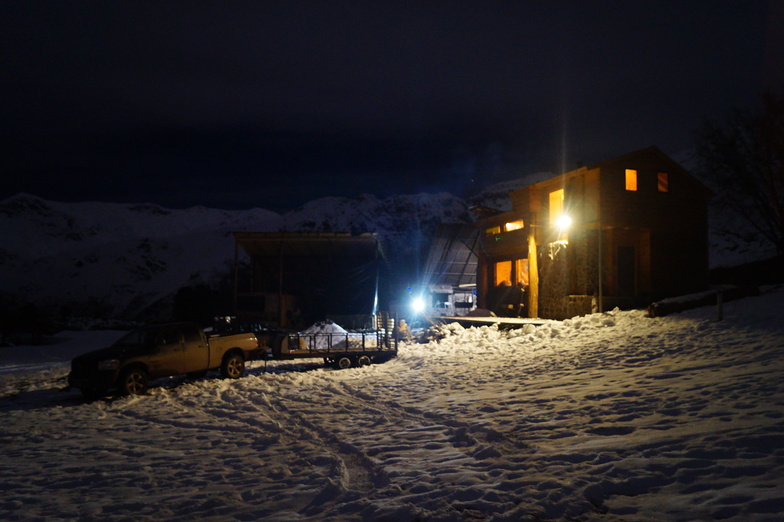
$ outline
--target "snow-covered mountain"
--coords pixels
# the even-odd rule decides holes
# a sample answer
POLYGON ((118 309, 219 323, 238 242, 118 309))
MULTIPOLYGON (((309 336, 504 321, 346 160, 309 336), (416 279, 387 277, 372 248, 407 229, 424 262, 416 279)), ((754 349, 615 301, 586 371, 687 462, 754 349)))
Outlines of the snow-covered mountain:
POLYGON ((440 223, 470 222, 472 218, 466 201, 447 193, 396 196, 381 200, 369 194, 355 198, 323 198, 283 215, 260 209, 228 211, 197 207, 175 211, 152 204, 67 203, 47 201, 29 194, 20 194, 0 202, 0 290, 8 301, 33 303, 56 311, 67 305, 71 313, 110 317, 136 317, 155 304, 172 296, 182 287, 204 283, 210 284, 229 275, 235 258, 232 231, 373 232, 378 234, 396 274, 403 277, 416 272, 416 268, 406 269, 412 262, 426 257, 429 239, 440 223))
POLYGON ((21 194, 0 202, 0 287, 7 300, 32 302, 39 306, 57 309, 66 306, 84 313, 109 317, 136 315, 155 302, 168 296, 190 281, 204 281, 222 267, 233 252, 233 240, 228 233, 233 229, 274 230, 281 216, 267 210, 225 211, 198 207, 182 210, 171 210, 150 204, 64 203, 46 201, 28 194, 21 194))

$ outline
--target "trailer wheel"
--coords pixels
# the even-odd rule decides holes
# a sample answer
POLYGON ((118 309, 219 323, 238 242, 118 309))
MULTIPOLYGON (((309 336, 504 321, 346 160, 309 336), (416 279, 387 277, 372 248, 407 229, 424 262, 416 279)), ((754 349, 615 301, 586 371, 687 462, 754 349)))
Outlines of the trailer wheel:
POLYGON ((369 366, 372 362, 371 358, 367 355, 363 355, 359 357, 357 361, 357 365, 361 367, 365 366, 369 366))
POLYGON ((221 373, 222 377, 232 379, 237 379, 243 376, 245 371, 245 365, 244 358, 238 353, 233 353, 226 356, 221 366, 221 373))
POLYGON ((346 369, 352 366, 353 362, 352 361, 349 357, 344 356, 339 358, 338 359, 336 365, 338 369, 346 369))

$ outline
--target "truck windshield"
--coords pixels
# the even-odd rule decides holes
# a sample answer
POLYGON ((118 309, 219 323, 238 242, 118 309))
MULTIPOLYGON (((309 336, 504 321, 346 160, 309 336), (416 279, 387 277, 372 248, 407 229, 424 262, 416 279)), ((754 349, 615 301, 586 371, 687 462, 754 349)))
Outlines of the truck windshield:
POLYGON ((150 344, 156 333, 161 329, 157 328, 142 328, 130 332, 115 342, 115 346, 142 346, 150 344))

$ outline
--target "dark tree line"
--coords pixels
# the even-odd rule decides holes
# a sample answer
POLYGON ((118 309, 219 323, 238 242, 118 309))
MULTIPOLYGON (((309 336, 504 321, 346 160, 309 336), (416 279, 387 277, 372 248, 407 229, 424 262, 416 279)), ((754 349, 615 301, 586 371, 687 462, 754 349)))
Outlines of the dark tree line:
POLYGON ((46 335, 52 334, 56 329, 53 319, 46 309, 42 309, 33 303, 16 301, 3 294, 0 298, 0 347, 9 344, 40 344, 46 335))
POLYGON ((758 237, 774 245, 779 256, 784 256, 784 88, 778 93, 763 94, 761 107, 757 110, 735 110, 723 121, 709 121, 702 128, 697 137, 697 152, 706 176, 714 182, 715 198, 719 208, 733 212, 746 222, 758 237))

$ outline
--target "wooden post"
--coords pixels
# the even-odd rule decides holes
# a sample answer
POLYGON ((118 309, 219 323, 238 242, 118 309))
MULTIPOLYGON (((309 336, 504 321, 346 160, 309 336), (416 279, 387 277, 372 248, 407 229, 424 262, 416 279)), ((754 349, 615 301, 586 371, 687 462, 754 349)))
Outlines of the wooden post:
POLYGON ((537 251, 533 228, 531 226, 528 237, 528 254, 529 276, 528 299, 528 317, 533 318, 538 317, 538 291, 539 291, 537 251))

